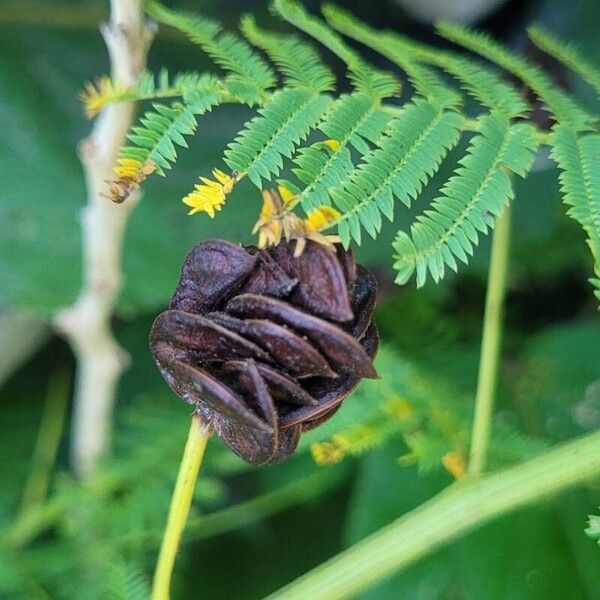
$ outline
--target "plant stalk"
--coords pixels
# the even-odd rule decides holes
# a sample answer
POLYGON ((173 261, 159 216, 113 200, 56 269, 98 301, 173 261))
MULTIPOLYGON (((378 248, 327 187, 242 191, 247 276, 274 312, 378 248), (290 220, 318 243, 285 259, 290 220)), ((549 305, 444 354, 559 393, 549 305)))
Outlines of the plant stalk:
POLYGON ((509 252, 511 217, 511 208, 509 204, 497 218, 492 243, 485 308, 474 416, 468 473, 475 476, 479 475, 485 468, 490 441, 501 348, 503 313, 509 252))
POLYGON ((46 497, 52 471, 63 432, 69 397, 71 378, 66 369, 61 368, 51 376, 43 410, 32 460, 32 467, 24 489, 20 514, 25 515, 34 507, 41 505, 46 497))
POLYGON ((496 473, 475 478, 464 478, 430 500, 269 596, 267 600, 338 600, 352 597, 393 573, 406 567, 460 536, 493 519, 551 496, 600 475, 600 431, 570 442, 521 464, 496 473))
POLYGON ((152 594, 152 600, 168 600, 171 580, 175 560, 187 519, 198 475, 203 458, 205 449, 210 433, 201 421, 197 414, 191 418, 191 424, 171 502, 167 523, 163 537, 153 581, 152 594))
MULTIPOLYGON (((111 319, 122 282, 121 265, 121 253, 128 216, 139 199, 139 193, 121 205, 112 204, 105 196, 108 181, 114 179, 113 168, 120 148, 126 140, 126 135, 134 120, 135 108, 134 102, 122 102, 107 106, 98 117, 91 133, 80 145, 80 156, 86 179, 88 201, 81 218, 83 266, 84 279, 80 293, 75 303, 57 314, 55 320, 56 329, 68 338, 77 361, 77 373, 75 385, 71 461, 78 476, 85 479, 95 472, 99 460, 108 450, 111 430, 112 414, 118 380, 128 361, 126 353, 121 349, 112 332, 111 319)), ((125 88, 132 86, 145 69, 147 52, 153 36, 153 30, 144 23, 143 0, 111 0, 111 13, 109 21, 101 26, 101 30, 109 54, 112 79, 125 88)))

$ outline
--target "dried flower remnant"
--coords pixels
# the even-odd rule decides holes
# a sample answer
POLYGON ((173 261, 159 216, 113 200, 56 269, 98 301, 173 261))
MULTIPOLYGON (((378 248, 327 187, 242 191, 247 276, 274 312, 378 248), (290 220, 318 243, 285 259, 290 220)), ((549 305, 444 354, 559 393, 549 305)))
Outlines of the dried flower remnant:
POLYGON ((121 158, 117 158, 117 164, 114 168, 114 172, 117 177, 115 180, 108 182, 108 192, 107 197, 115 203, 120 204, 124 202, 132 192, 140 189, 141 183, 151 174, 156 171, 156 164, 152 161, 143 162, 135 159, 121 158))
POLYGON ((321 231, 337 221, 341 214, 331 206, 320 206, 309 213, 307 219, 302 219, 291 211, 296 197, 287 188, 280 186, 277 192, 270 190, 263 190, 263 205, 259 219, 253 229, 253 234, 258 234, 258 247, 262 249, 278 245, 283 239, 287 241, 296 240, 295 253, 296 258, 303 253, 307 240, 311 240, 335 252, 335 244, 341 240, 338 235, 324 235, 321 231))
POLYGON ((169 309, 156 318, 150 337, 152 352, 163 377, 175 392, 194 407, 206 424, 216 432, 233 451, 247 461, 256 464, 272 463, 286 459, 294 452, 302 432, 316 427, 334 414, 344 399, 363 377, 377 377, 372 361, 377 349, 378 335, 372 317, 377 287, 375 279, 365 268, 356 264, 351 253, 336 245, 334 250, 308 239, 300 256, 295 255, 296 241, 284 241, 268 249, 246 248, 219 240, 206 241, 196 246, 187 257, 169 309))

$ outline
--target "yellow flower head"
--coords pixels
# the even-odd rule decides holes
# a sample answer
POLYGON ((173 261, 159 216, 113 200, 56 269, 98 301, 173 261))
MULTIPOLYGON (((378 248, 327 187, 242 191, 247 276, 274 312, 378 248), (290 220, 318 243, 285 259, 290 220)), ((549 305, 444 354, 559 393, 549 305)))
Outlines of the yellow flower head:
POLYGON ((295 196, 293 192, 287 188, 283 186, 278 186, 278 191, 284 207, 289 205, 295 198, 295 196))
POLYGON ((103 76, 94 83, 90 82, 86 83, 84 89, 79 93, 79 97, 84 105, 86 116, 92 118, 97 115, 106 104, 117 99, 127 91, 124 87, 114 84, 112 80, 107 76, 103 76))
POLYGON ((327 441, 325 442, 315 443, 311 445, 310 449, 313 459, 317 464, 322 466, 329 465, 334 465, 340 463, 346 456, 346 448, 340 446, 334 441, 327 441))
POLYGON ((312 232, 321 230, 337 221, 341 215, 337 210, 330 206, 322 205, 309 213, 305 222, 307 230, 312 232))
POLYGON ((465 475, 466 471, 466 466, 465 461, 462 455, 454 451, 450 451, 445 454, 442 458, 442 463, 445 468, 455 479, 460 479, 465 475))
POLYGON ((235 177, 229 175, 218 169, 213 169, 213 173, 214 181, 205 177, 200 177, 201 184, 196 184, 193 191, 183 198, 183 203, 191 207, 191 209, 188 214, 191 215, 201 212, 206 212, 210 218, 214 218, 216 212, 221 210, 225 202, 226 197, 231 191, 236 182, 235 177))
POLYGON ((385 413, 401 421, 407 421, 413 417, 415 412, 414 408, 406 398, 397 394, 391 394, 386 400, 383 407, 385 413))
POLYGON ((332 152, 334 152, 338 151, 341 145, 339 141, 335 139, 328 139, 323 142, 332 152))

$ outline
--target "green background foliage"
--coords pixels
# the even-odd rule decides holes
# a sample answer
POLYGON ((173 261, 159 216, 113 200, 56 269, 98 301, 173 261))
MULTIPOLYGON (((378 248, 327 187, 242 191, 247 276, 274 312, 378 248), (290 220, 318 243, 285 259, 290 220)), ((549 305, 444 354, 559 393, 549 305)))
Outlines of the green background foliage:
MULTIPOLYGON (((466 453, 475 384, 488 244, 460 274, 418 291, 394 288, 390 245, 398 226, 405 228, 416 212, 401 211, 393 227, 384 221, 380 236, 357 250, 361 259, 375 268, 382 284, 382 300, 376 316, 384 344, 377 363, 383 382, 364 383, 331 422, 305 437, 299 453, 284 466, 250 470, 212 439, 174 581, 174 598, 259 598, 426 500, 453 480, 440 463, 446 452, 466 453), (310 444, 326 442, 338 433, 360 441, 338 465, 317 466, 311 456, 310 444), (389 419, 385 404, 400 396, 413 411, 407 420, 389 419)), ((0 597, 145 599, 188 422, 188 409, 170 394, 156 372, 147 349, 147 334, 154 315, 167 303, 185 254, 195 242, 211 236, 246 242, 261 199, 251 182, 241 181, 216 219, 188 218, 179 201, 200 174, 207 174, 252 112, 230 104, 201 119, 198 132, 167 179, 153 178, 131 220, 124 251, 125 286, 118 303, 117 337, 135 360, 120 382, 113 456, 86 489, 76 484, 67 470, 68 432, 63 435, 48 502, 24 521, 19 508, 50 378, 61 368, 73 369, 72 358, 62 341, 53 338, 0 388, 0 531, 0 597)), ((81 280, 78 215, 84 205, 85 185, 74 148, 89 128, 76 97, 83 83, 107 71, 104 43, 91 25, 104 10, 103 4, 73 2, 74 21, 68 28, 52 24, 53 5, 44 3, 33 23, 0 22, 0 311, 23 311, 45 320, 75 297, 81 280)), ((600 329, 595 302, 585 281, 591 270, 583 232, 563 213, 556 170, 547 161, 525 181, 517 181, 502 381, 491 451, 493 468, 531 457, 553 444, 600 427, 600 329)), ((584 533, 586 515, 597 513, 600 485, 591 481, 588 487, 490 524, 365 593, 364 598, 473 599, 600 598, 600 551, 584 533)), ((567 16, 559 0, 532 1, 514 15, 503 14, 505 43, 519 43, 525 23, 537 19, 567 39, 576 39, 591 61, 600 63, 600 50, 595 42, 600 10, 592 0, 573 3, 567 16)), ((171 72, 209 68, 203 52, 170 35, 158 36, 149 61, 153 71, 167 65, 171 72)), ((375 26, 393 24, 400 32, 432 39, 391 1, 374 8, 351 2, 345 4, 375 26)), ((227 4, 208 1, 191 7, 234 28, 241 13, 252 10, 259 25, 269 22, 266 5, 241 1, 227 4)), ((584 104, 597 100, 575 77, 570 84, 584 104)), ((451 166, 444 166, 432 182, 439 185, 450 175, 451 166)), ((418 202, 422 206, 436 195, 429 185, 418 202)), ((345 67, 332 58, 331 64, 340 76, 345 67)))

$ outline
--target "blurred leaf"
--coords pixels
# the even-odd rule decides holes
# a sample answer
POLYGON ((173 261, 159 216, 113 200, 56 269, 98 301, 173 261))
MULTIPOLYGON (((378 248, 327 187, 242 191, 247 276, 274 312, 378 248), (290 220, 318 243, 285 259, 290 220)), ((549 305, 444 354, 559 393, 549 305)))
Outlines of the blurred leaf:
POLYGON ((600 425, 600 355, 598 351, 600 339, 600 321, 596 319, 557 326, 545 330, 536 336, 527 344, 520 376, 515 382, 515 392, 517 405, 523 414, 536 422, 535 427, 540 428, 553 439, 562 440, 585 431, 597 429, 600 425))
POLYGON ((108 600, 146 600, 150 595, 150 587, 143 574, 138 571, 136 567, 127 564, 123 561, 116 561, 109 571, 107 579, 107 589, 106 591, 108 600))
MULTIPOLYGON (((579 514, 586 502, 580 491, 565 496, 554 505, 543 505, 497 520, 444 549, 431 555, 359 596, 362 600, 443 600, 479 600, 483 597, 490 600, 529 600, 594 598, 600 578, 600 557, 594 548, 586 547, 585 536, 574 528, 571 536, 572 523, 562 517, 579 514)), ((362 460, 353 495, 347 526, 347 545, 355 542, 423 503, 448 483, 448 478, 440 475, 420 476, 412 469, 399 470, 395 458, 399 450, 390 446, 383 450, 370 454, 362 460)))
MULTIPOLYGON (((381 379, 362 382, 330 420, 301 437, 300 450, 310 449, 317 463, 324 465, 335 464, 350 456, 356 457, 394 441, 403 440, 405 445, 401 461, 403 465, 416 463, 419 471, 424 473, 443 468, 445 455, 449 454, 464 462, 468 453, 474 391, 464 380, 464 373, 477 368, 476 346, 455 344, 449 347, 433 346, 443 348, 439 353, 415 353, 418 359, 407 359, 403 353, 397 352, 388 344, 382 343, 375 364, 381 379), (446 366, 437 363, 445 359, 446 366)), ((494 421, 489 459, 490 468, 496 468, 537 454, 547 448, 546 441, 523 433, 512 410, 504 409, 494 421)), ((427 340, 427 332, 416 328, 409 330, 419 339, 427 340)))
POLYGON ((598 544, 600 544, 600 516, 596 515, 588 515, 588 526, 585 531, 589 537, 598 541, 598 544))

